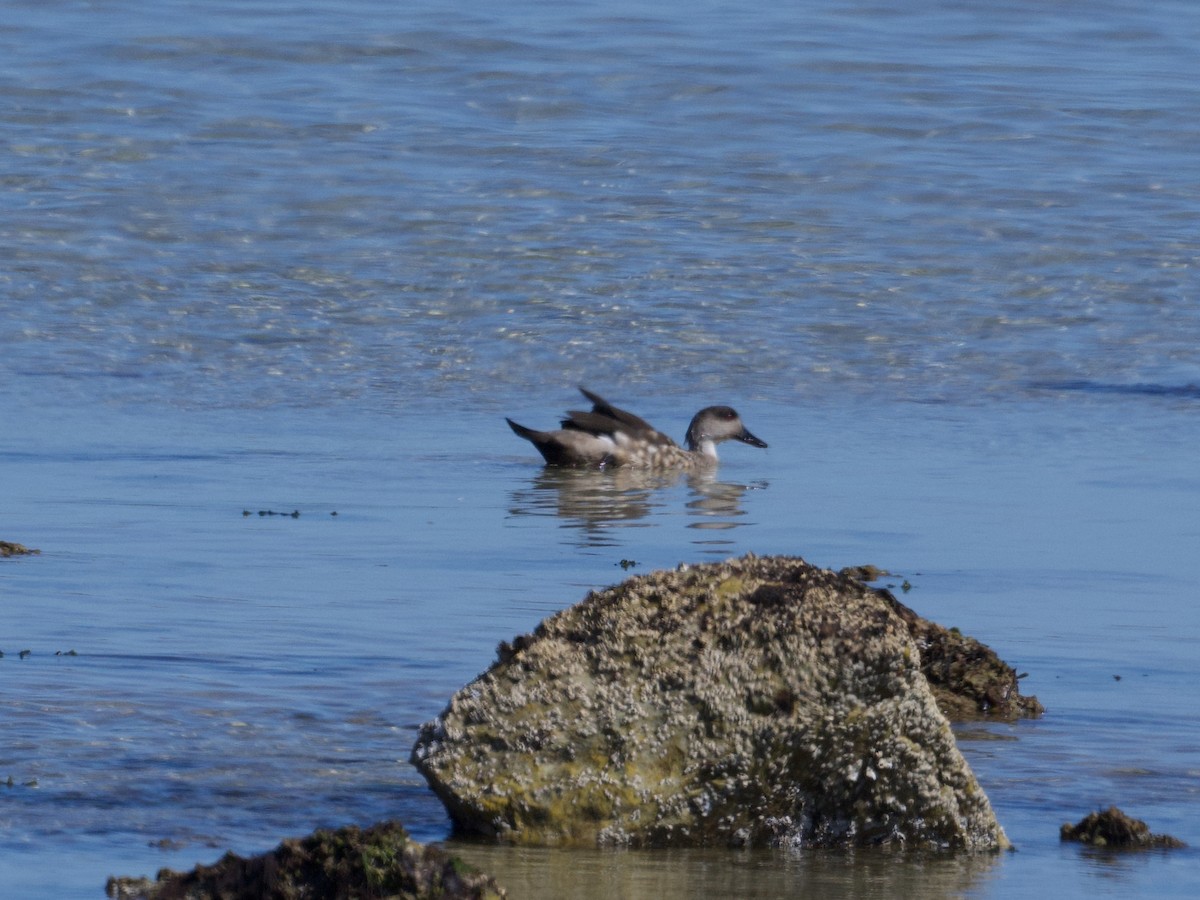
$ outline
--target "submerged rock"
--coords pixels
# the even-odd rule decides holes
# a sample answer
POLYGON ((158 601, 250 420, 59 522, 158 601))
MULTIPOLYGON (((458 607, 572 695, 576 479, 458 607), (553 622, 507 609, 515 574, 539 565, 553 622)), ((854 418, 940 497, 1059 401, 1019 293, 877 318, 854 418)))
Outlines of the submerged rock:
POLYGON ((400 824, 388 821, 363 830, 352 826, 334 831, 320 830, 305 838, 285 840, 273 852, 245 859, 231 852, 211 866, 199 866, 185 874, 161 869, 155 881, 145 878, 109 878, 106 888, 108 896, 120 900, 288 900, 308 897, 341 900, 394 897, 481 900, 506 897, 506 892, 491 879, 443 851, 413 842, 400 824))
POLYGON ((1009 719, 1040 716, 1045 709, 1035 696, 1021 696, 1019 685, 1020 676, 992 650, 975 639, 922 618, 913 611, 888 595, 895 611, 905 622, 920 652, 922 669, 944 714, 952 720, 985 717, 1009 719))
POLYGON ((1188 846, 1183 842, 1169 835, 1153 834, 1145 822, 1131 817, 1115 806, 1110 806, 1106 811, 1091 813, 1074 826, 1069 823, 1061 825, 1060 839, 1064 841, 1074 841, 1110 849, 1147 849, 1180 848, 1188 846))
POLYGON ((532 635, 501 646, 498 662, 455 695, 439 718, 423 727, 411 756, 460 829, 527 845, 729 846, 891 846, 993 850, 1010 846, 984 794, 962 756, 920 668, 920 653, 892 595, 797 559, 752 557, 644 575, 597 593, 543 622, 532 635))
MULTIPOLYGON (((1019 687, 1020 675, 985 645, 953 628, 949 629, 921 617, 887 592, 881 592, 904 620, 921 653, 921 667, 944 714, 952 720, 984 717, 1010 719, 1041 716, 1045 709, 1035 696, 1022 696, 1019 687)), ((871 582, 890 573, 873 565, 844 567, 839 573, 863 582, 871 582)))
POLYGON ((7 557, 23 555, 35 555, 40 554, 40 550, 28 548, 18 543, 0 540, 0 557, 7 557))

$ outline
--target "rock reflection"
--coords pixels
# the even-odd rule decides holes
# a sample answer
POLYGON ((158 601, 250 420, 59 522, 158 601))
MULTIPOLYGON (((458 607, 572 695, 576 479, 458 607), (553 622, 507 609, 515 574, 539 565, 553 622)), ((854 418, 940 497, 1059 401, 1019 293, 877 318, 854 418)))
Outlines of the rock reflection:
POLYGON ((1002 856, 998 854, 950 854, 889 852, 776 850, 772 851, 695 850, 634 851, 566 850, 515 848, 456 840, 448 843, 447 849, 495 877, 512 896, 530 899, 571 897, 580 900, 620 897, 632 900, 670 900, 701 897, 793 897, 918 898, 962 896, 985 888, 1002 856))
POLYGON ((656 472, 633 469, 617 469, 609 471, 546 467, 534 477, 528 487, 514 490, 510 496, 509 513, 510 517, 555 516, 562 520, 562 527, 577 532, 580 546, 611 547, 619 543, 611 533, 614 527, 644 527, 650 524, 647 520, 673 507, 666 492, 685 483, 690 494, 684 505, 688 515, 696 520, 688 523, 689 528, 721 531, 737 527, 745 513, 741 501, 748 490, 765 488, 765 483, 750 485, 718 481, 713 473, 656 472))

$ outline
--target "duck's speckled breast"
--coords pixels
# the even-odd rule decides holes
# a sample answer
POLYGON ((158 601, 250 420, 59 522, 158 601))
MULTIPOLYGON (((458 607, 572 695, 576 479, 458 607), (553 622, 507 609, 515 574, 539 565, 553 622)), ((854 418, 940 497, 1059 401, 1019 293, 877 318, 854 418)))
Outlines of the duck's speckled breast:
POLYGON ((713 464, 713 460, 701 453, 690 452, 676 445, 631 441, 623 450, 620 463, 626 466, 656 470, 708 468, 713 464))

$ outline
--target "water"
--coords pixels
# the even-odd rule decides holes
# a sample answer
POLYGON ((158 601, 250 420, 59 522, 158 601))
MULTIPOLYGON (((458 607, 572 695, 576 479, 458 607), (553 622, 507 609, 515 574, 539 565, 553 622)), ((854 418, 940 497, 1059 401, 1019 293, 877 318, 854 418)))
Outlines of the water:
POLYGON ((798 554, 820 565, 882 564, 918 612, 982 638, 1022 671, 1049 713, 1039 722, 964 727, 959 740, 1019 851, 996 860, 879 859, 869 854, 568 854, 460 846, 523 897, 740 895, 1194 896, 1196 851, 1112 859, 1058 844, 1057 826, 1111 802, 1198 846, 1197 614, 1191 569, 1200 531, 1197 262, 1200 21, 1188 3, 834 3, 807 10, 764 4, 509 4, 497 11, 444 4, 106 3, 9 4, 1 13, 0 325, 2 538, 41 548, 41 556, 0 561, 0 783, 0 882, 12 896, 100 896, 104 878, 263 850, 316 827, 399 817, 423 841, 448 837, 446 816, 406 760, 418 726, 492 659, 496 644, 631 571, 753 552, 798 554), (540 427, 577 402, 581 382, 679 435, 698 405, 731 402, 771 449, 727 448, 716 481, 555 477, 505 428, 502 415, 540 427))

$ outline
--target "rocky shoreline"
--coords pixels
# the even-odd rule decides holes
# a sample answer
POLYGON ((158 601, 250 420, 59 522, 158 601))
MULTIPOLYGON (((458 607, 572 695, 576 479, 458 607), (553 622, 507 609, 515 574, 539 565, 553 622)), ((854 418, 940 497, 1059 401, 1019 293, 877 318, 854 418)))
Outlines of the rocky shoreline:
MULTIPOLYGON (((455 695, 438 718, 422 727, 411 759, 448 810, 458 833, 524 846, 896 848, 995 852, 1011 846, 985 795, 956 746, 949 720, 1038 716, 1044 711, 1037 698, 1020 694, 1018 673, 975 639, 923 619, 885 590, 870 587, 857 578, 868 570, 823 571, 796 557, 750 556, 641 575, 599 592, 545 620, 534 632, 500 644, 494 665, 455 695)), ((414 843, 397 822, 346 828, 285 841, 273 852, 248 859, 231 854, 184 874, 163 869, 156 878, 110 878, 108 896, 125 900, 223 900, 239 897, 396 897, 499 898, 507 895, 496 882, 438 849, 414 843)), ((1062 838, 1103 846, 1171 847, 1179 844, 1112 810, 1062 829, 1062 838)))

